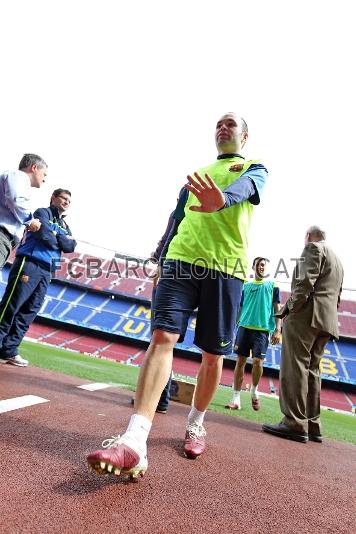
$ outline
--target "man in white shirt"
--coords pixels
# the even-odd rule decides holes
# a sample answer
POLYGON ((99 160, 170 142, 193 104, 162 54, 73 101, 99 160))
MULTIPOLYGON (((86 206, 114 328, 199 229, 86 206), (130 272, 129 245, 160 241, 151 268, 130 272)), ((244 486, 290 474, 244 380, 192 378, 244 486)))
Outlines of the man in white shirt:
POLYGON ((44 182, 47 175, 47 164, 41 157, 35 154, 25 154, 20 162, 18 171, 6 171, 0 175, 0 270, 6 262, 12 250, 20 241, 26 228, 30 231, 38 231, 41 225, 39 220, 33 218, 30 208, 31 187, 39 188, 44 182))

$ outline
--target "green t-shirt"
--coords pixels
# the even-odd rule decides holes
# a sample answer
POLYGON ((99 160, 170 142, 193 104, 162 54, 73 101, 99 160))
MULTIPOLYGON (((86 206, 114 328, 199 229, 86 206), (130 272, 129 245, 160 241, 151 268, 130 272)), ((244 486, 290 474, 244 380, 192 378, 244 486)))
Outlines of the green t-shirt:
MULTIPOLYGON (((248 243, 248 235, 254 206, 247 200, 240 203, 213 213, 205 213, 190 211, 190 206, 200 204, 193 194, 189 193, 185 209, 185 216, 180 225, 176 236, 172 239, 166 255, 166 259, 173 259, 199 265, 235 276, 245 280, 248 267, 247 253, 248 243)), ((239 157, 217 159, 213 164, 198 171, 199 175, 204 177, 207 172, 215 182, 222 191, 249 169, 255 160, 245 161, 239 157), (233 172, 228 169, 236 163, 243 163, 243 169, 239 172, 233 172)))
MULTIPOLYGON (((276 286, 274 281, 261 280, 261 281, 254 280, 254 281, 245 283, 243 289, 243 300, 242 309, 239 322, 239 326, 255 330, 260 330, 272 332, 275 328, 274 307, 274 291, 276 286)), ((280 291, 276 289, 278 296, 280 291)))

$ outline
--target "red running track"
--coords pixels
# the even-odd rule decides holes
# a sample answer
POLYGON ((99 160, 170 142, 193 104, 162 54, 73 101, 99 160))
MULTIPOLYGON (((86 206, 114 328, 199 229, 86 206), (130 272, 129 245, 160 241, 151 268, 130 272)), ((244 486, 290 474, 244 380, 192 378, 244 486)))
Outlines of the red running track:
POLYGON ((33 367, 22 369, 3 364, 0 368, 0 399, 28 395, 40 396, 49 402, 0 414, 1 469, 0 474, 0 529, 2 534, 101 534, 110 532, 136 534, 230 534, 234 532, 254 534, 317 534, 349 534, 354 531, 356 494, 354 482, 354 464, 356 460, 356 447, 326 439, 322 445, 315 443, 302 444, 279 439, 262 433, 260 425, 234 417, 211 413, 206 416, 207 450, 198 461, 187 460, 182 454, 182 441, 188 407, 173 402, 167 415, 157 415, 149 439, 149 470, 139 484, 125 483, 113 476, 101 477, 87 471, 85 458, 88 453, 99 447, 102 439, 121 432, 132 412, 130 405, 131 392, 113 388, 91 392, 77 388, 86 381, 33 367))

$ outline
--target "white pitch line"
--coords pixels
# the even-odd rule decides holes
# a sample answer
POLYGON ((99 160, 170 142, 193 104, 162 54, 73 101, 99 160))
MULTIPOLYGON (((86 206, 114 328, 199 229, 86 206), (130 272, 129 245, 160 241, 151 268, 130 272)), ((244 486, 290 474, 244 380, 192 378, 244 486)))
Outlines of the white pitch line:
POLYGON ((89 391, 95 391, 108 388, 111 386, 109 384, 99 383, 89 383, 91 384, 86 384, 78 386, 76 387, 89 391))
POLYGON ((49 402, 49 400, 36 396, 32 395, 24 395, 24 396, 7 399, 0 401, 0 413, 4 413, 18 409, 27 407, 46 402, 49 402))

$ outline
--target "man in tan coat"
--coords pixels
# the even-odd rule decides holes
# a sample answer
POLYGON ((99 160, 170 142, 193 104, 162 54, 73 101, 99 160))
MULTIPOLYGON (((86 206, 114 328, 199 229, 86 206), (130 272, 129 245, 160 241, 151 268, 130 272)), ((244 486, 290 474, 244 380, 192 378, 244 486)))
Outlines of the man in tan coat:
POLYGON ((262 428, 265 432, 281 437, 305 443, 309 440, 322 442, 320 427, 320 389, 321 385, 319 365, 326 345, 330 337, 338 338, 338 328, 337 309, 339 304, 343 278, 343 267, 338 257, 325 242, 325 233, 318 226, 312 226, 307 231, 305 238, 305 248, 293 274, 290 297, 277 316, 284 318, 282 349, 280 373, 280 406, 284 417, 280 423, 274 425, 264 424, 262 428))

